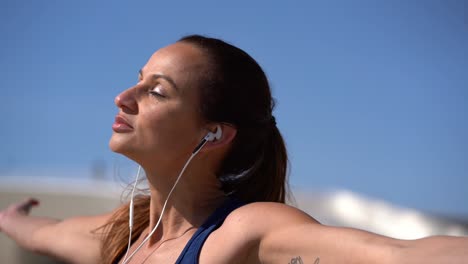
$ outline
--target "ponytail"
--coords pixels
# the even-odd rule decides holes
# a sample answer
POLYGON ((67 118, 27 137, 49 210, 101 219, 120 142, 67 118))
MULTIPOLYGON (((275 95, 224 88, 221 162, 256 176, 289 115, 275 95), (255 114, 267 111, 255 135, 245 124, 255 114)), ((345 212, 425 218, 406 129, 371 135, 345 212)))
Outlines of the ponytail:
POLYGON ((285 144, 280 132, 274 124, 268 127, 268 131, 266 136, 259 139, 261 143, 257 143, 257 147, 252 147, 257 140, 254 138, 248 138, 242 135, 243 130, 238 131, 239 138, 235 141, 232 149, 227 156, 219 173, 223 189, 228 194, 233 194, 244 201, 249 202, 267 201, 285 203, 287 196, 288 187, 287 182, 288 159, 285 144), (246 166, 247 162, 251 165, 246 166), (249 169, 242 169, 247 167, 249 169))

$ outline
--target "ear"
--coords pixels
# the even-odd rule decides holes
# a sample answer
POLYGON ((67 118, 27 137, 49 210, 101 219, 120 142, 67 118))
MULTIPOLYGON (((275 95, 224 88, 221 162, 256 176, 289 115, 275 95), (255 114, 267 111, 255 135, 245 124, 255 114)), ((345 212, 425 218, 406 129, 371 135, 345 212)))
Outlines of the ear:
POLYGON ((219 126, 222 132, 221 137, 212 141, 208 141, 205 145, 201 151, 211 151, 211 150, 227 146, 231 144, 231 143, 234 139, 237 133, 237 130, 233 125, 224 123, 221 123, 217 124, 211 125, 209 130, 214 133, 216 133, 217 126, 219 126))

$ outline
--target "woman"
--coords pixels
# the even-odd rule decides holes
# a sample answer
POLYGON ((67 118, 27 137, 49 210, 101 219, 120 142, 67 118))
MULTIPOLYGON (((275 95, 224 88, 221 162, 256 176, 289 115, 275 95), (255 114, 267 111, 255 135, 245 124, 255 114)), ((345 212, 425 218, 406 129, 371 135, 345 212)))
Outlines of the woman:
POLYGON ((28 216, 29 209, 38 203, 32 199, 9 207, 0 213, 0 229, 25 248, 73 263, 420 263, 468 263, 468 238, 435 237, 412 241, 397 240, 358 230, 324 226, 299 210, 285 205, 287 156, 283 140, 272 115, 273 104, 267 79, 259 65, 245 52, 220 40, 196 36, 189 36, 157 51, 140 71, 138 83, 116 97, 115 102, 119 110, 114 125, 109 148, 137 162, 143 169, 149 182, 150 196, 137 196, 134 201, 119 208, 109 214, 92 217, 78 217, 61 221, 28 216))

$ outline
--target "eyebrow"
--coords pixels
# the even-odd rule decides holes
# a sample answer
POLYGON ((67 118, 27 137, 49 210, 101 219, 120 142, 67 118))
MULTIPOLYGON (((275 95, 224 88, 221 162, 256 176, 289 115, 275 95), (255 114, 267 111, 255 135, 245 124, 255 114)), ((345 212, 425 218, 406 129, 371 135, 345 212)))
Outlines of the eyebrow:
MULTIPOLYGON (((178 91, 179 90, 173 79, 168 76, 161 74, 154 74, 153 73, 152 78, 155 80, 160 78, 165 80, 171 84, 175 89, 176 90, 178 91)), ((143 76, 142 71, 140 68, 139 73, 142 77, 143 76)))

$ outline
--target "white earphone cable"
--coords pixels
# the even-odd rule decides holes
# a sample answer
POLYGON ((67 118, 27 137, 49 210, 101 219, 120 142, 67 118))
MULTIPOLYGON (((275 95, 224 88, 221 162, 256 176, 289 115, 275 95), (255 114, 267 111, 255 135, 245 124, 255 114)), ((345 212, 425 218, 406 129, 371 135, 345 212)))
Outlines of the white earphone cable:
MULTIPOLYGON (((142 247, 151 237, 158 227, 161 221, 166 208, 167 203, 171 195, 188 165, 193 158, 202 148, 206 144, 206 140, 200 144, 200 147, 195 150, 191 155, 183 167, 176 180, 165 201, 159 218, 155 226, 149 234, 135 250, 131 255, 127 257, 130 249, 133 220, 133 194, 136 187, 136 181, 133 189, 132 194, 130 205, 130 214, 131 216, 129 222, 131 222, 130 229, 129 241, 126 253, 122 263, 127 264, 131 259, 142 247)), ((139 168, 137 178, 138 179, 139 174, 141 166, 139 168)))
POLYGON ((141 166, 139 166, 134 184, 131 195, 131 198, 129 206, 129 239, 127 248, 126 253, 123 259, 125 260, 127 257, 128 253, 130 249, 131 243, 132 234, 133 226, 133 211, 134 207, 133 203, 134 197, 134 193, 137 185, 141 170, 141 166))

